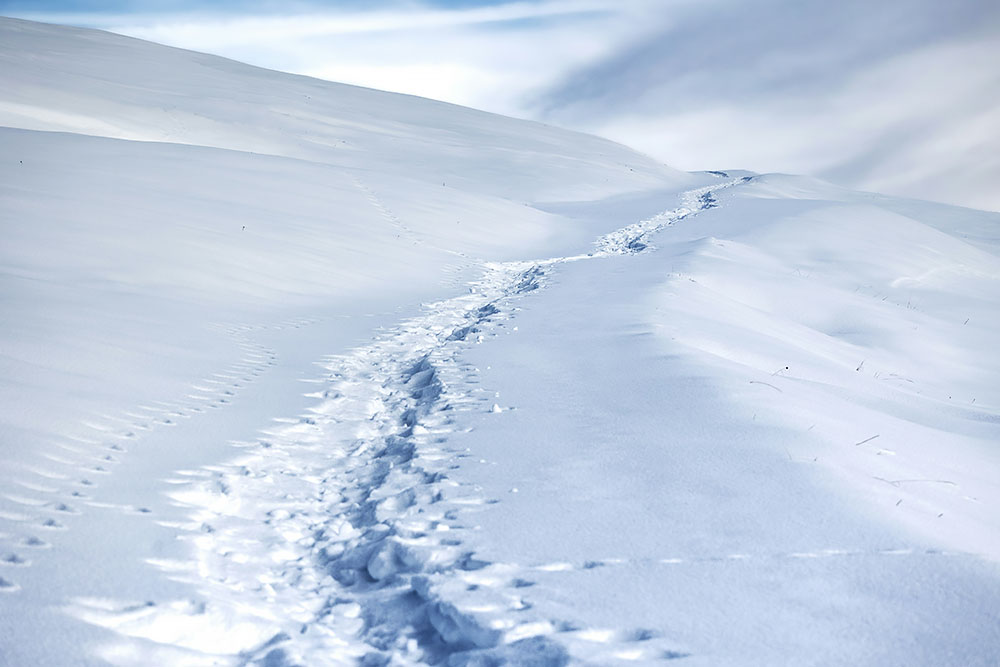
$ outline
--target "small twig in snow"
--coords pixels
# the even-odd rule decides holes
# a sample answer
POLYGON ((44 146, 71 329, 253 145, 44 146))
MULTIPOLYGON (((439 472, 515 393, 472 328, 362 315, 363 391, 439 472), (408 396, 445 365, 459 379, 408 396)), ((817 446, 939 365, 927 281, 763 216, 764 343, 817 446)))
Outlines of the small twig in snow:
POLYGON ((771 384, 764 382, 751 380, 750 383, 753 384, 760 384, 765 385, 774 389, 780 392, 780 394, 784 392, 779 388, 771 384))
POLYGON ((884 482, 898 488, 905 483, 938 483, 956 486, 958 484, 948 480, 923 479, 912 479, 890 480, 881 477, 873 476, 874 479, 884 482))
POLYGON ((855 443, 855 446, 859 446, 871 441, 879 437, 880 437, 880 433, 870 437, 860 442, 855 443))

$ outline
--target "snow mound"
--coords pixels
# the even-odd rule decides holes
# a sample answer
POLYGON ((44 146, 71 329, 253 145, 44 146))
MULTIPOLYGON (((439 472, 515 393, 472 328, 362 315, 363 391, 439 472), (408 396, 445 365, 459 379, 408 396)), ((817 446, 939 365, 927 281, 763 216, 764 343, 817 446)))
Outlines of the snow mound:
POLYGON ((0 590, 4 664, 376 665, 753 664, 993 664, 997 651, 1000 395, 997 390, 1000 215, 845 191, 807 178, 728 171, 684 175, 601 139, 430 101, 292 76, 104 33, 0 19, 0 226, 0 364, 0 590))

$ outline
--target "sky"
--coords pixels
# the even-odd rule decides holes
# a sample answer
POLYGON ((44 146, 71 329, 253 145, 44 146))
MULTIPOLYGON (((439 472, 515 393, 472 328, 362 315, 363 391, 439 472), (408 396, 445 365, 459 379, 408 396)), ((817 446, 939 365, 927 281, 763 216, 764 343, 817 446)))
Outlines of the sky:
POLYGON ((810 174, 855 188, 1000 210, 1000 2, 993 0, 824 0, 531 0, 512 2, 490 0, 202 1, 0 0, 0 15, 100 28, 166 44, 217 54, 258 65, 348 83, 424 96, 602 135, 621 142, 680 169, 744 169, 810 174))

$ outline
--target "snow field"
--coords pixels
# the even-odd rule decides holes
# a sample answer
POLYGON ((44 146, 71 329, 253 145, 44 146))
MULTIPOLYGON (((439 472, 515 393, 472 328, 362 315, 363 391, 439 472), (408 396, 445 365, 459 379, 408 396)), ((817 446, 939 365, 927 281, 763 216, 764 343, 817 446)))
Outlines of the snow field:
MULTIPOLYGON (((324 399, 303 418, 272 433, 227 467, 210 466, 170 495, 175 501, 192 509, 188 539, 196 555, 191 562, 158 563, 171 576, 204 586, 197 601, 179 601, 155 608, 122 603, 109 610, 104 602, 78 599, 70 610, 85 620, 115 628, 116 632, 183 649, 169 659, 185 660, 185 650, 263 660, 341 664, 366 656, 408 662, 481 660, 480 651, 490 651, 494 658, 566 660, 564 650, 543 638, 558 630, 577 633, 586 644, 590 634, 534 617, 518 593, 530 583, 514 567, 481 561, 461 546, 469 528, 466 514, 492 502, 447 475, 455 459, 465 455, 447 447, 452 412, 500 410, 467 396, 477 382, 455 358, 459 351, 510 319, 516 298, 538 289, 546 271, 559 264, 636 251, 638 238, 715 205, 710 192, 746 181, 740 179, 686 193, 683 205, 628 233, 601 238, 597 253, 532 262, 489 263, 466 295, 426 306, 427 314, 377 338, 373 344, 328 364, 328 388, 315 396, 324 399)), ((656 641, 618 650, 624 654, 651 657, 656 641)), ((129 652, 114 646, 102 650, 108 660, 129 652)), ((156 656, 139 653, 138 662, 156 656)))
MULTIPOLYGON (((524 596, 535 612, 566 627, 606 630, 612 636, 642 631, 691 664, 990 664, 998 638, 995 623, 994 507, 995 405, 984 405, 956 420, 942 420, 937 400, 869 377, 860 380, 856 362, 832 373, 828 350, 838 343, 793 323, 811 312, 836 313, 824 291, 864 276, 855 263, 842 260, 808 282, 796 282, 795 266, 778 262, 714 261, 725 245, 766 257, 774 248, 746 237, 784 224, 783 246, 796 258, 819 251, 864 257, 869 238, 831 225, 831 239, 806 223, 815 211, 879 221, 881 210, 858 210, 868 196, 830 190, 796 177, 762 176, 717 196, 719 205, 650 238, 655 251, 560 266, 543 291, 521 303, 517 334, 499 337, 465 355, 478 369, 484 398, 517 408, 498 415, 460 415, 454 441, 474 454, 454 473, 502 501, 479 515, 472 544, 483 561, 546 565, 524 596), (915 451, 925 455, 923 473, 947 470, 946 494, 932 484, 890 484, 873 478, 908 480, 915 451), (908 423, 907 439, 892 433, 897 457, 865 450, 867 436, 908 423), (798 195, 753 210, 775 184, 798 195), (878 402, 850 389, 842 377, 874 387, 878 402), (923 521, 908 522, 902 514, 907 503, 920 507, 923 521), (743 307, 740 300, 772 298, 773 309, 743 307), (881 487, 897 494, 888 503, 871 492, 881 487), (784 300, 789 291, 812 310, 784 300), (976 488, 978 503, 960 499, 976 488)), ((906 342, 913 355, 890 358, 918 366, 940 339, 934 328, 906 342)), ((858 316, 875 331, 868 352, 876 360, 886 323, 904 327, 896 306, 881 313, 889 322, 858 316)), ((957 290, 949 301, 988 323, 997 309, 957 290)), ((951 371, 950 386, 979 394, 976 375, 951 371)), ((993 364, 996 359, 972 332, 968 354, 993 364)), ((592 648, 569 649, 574 662, 604 664, 592 648)), ((963 239, 966 227, 950 220, 946 232, 963 239)), ((919 238, 896 238, 899 254, 919 238)), ((991 274, 983 274, 980 290, 987 292, 991 274)))
MULTIPOLYGON (((968 240, 970 225, 950 221, 939 228, 924 221, 920 212, 902 216, 861 195, 817 188, 799 201, 781 199, 797 179, 765 175, 731 202, 752 223, 739 232, 722 222, 719 237, 686 240, 687 258, 652 299, 653 324, 660 337, 701 352, 745 379, 743 387, 732 386, 735 401, 758 408, 760 417, 803 433, 803 440, 786 454, 803 465, 818 464, 835 471, 873 505, 947 548, 975 553, 995 561, 998 553, 996 515, 992 508, 999 491, 988 472, 994 460, 1000 397, 995 379, 1000 371, 1000 359, 992 350, 1000 260, 990 246, 968 240)), ((996 216, 982 212, 971 229, 996 216)))
POLYGON ((0 603, 0 664, 450 664, 753 664, 992 665, 997 651, 997 459, 1000 357, 995 351, 1000 246, 997 215, 848 191, 804 178, 731 172, 682 174, 605 140, 420 99, 316 81, 101 33, 0 19, 1 144, 0 381, 0 603))

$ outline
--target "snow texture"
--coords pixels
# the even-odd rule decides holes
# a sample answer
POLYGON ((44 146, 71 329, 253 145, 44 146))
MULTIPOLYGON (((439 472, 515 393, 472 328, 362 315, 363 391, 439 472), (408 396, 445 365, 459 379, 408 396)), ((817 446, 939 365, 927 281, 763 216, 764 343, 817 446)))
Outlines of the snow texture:
POLYGON ((843 190, 811 179, 730 171, 682 174, 604 140, 448 105, 286 75, 107 34, 0 19, 2 265, 0 533, 0 664, 355 665, 774 664, 991 665, 1000 647, 998 485, 1000 215, 843 190))

